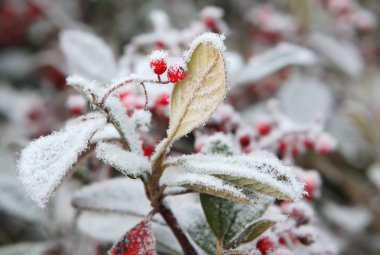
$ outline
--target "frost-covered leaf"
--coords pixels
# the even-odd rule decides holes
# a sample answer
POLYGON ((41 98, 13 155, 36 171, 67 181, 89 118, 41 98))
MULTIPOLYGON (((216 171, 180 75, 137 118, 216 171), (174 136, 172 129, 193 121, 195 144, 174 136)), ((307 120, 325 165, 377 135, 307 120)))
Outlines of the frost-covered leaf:
POLYGON ((0 175, 0 211, 2 211, 28 221, 34 221, 38 220, 41 215, 37 207, 27 198, 20 182, 14 177, 0 175))
POLYGON ((154 238, 151 224, 150 220, 145 218, 135 226, 128 231, 111 249, 109 252, 110 255, 137 255, 141 254, 148 255, 156 255, 155 246, 155 238, 154 238))
POLYGON ((101 114, 90 114, 69 123, 63 130, 54 133, 48 136, 43 137, 31 142, 26 148, 22 150, 18 163, 19 173, 19 177, 29 195, 39 206, 43 207, 57 188, 61 184, 65 177, 71 173, 82 153, 86 151, 92 135, 106 124, 106 119, 101 114))
POLYGON ((143 184, 140 180, 133 180, 129 178, 115 178, 110 180, 104 181, 87 186, 75 193, 72 202, 73 206, 80 210, 85 210, 103 212, 112 212, 133 215, 147 215, 151 209, 150 203, 145 196, 143 184))
POLYGON ((229 229, 235 218, 236 217, 231 217, 231 214, 236 214, 233 210, 234 204, 232 201, 229 201, 222 198, 213 196, 206 194, 200 194, 200 200, 207 220, 214 234, 218 239, 222 239, 229 229))
POLYGON ((293 120, 299 123, 307 123, 313 121, 318 116, 324 117, 329 115, 332 108, 333 99, 330 91, 326 84, 316 78, 295 73, 281 88, 278 95, 280 106, 284 113, 293 120))
POLYGON ((24 254, 33 255, 42 255, 51 254, 55 254, 62 248, 56 243, 51 243, 45 242, 47 243, 21 243, 10 245, 4 246, 0 248, 0 255, 26 255, 24 254))
POLYGON ((224 46, 223 41, 224 37, 211 33, 205 33, 195 39, 188 53, 187 66, 187 72, 186 76, 183 80, 176 84, 172 92, 170 102, 170 119, 167 139, 163 140, 161 144, 157 147, 154 158, 159 158, 173 142, 188 133, 196 127, 205 122, 216 109, 225 97, 227 85, 226 76, 226 70, 223 55, 224 46))
POLYGON ((112 50, 108 47, 102 39, 90 33, 81 31, 71 30, 66 30, 60 33, 60 47, 64 54, 67 60, 69 69, 71 74, 81 75, 85 77, 85 78, 97 80, 104 83, 109 81, 117 75, 116 62, 112 50))
POLYGON ((66 81, 67 85, 71 86, 74 88, 83 95, 85 96, 90 103, 95 103, 94 100, 98 100, 103 94, 104 90, 98 82, 94 80, 89 80, 81 76, 77 75, 73 75, 68 77, 67 77, 66 81))
MULTIPOLYGON (((192 179, 193 185, 196 185, 197 178, 192 178, 186 175, 194 174, 208 176, 214 176, 222 179, 227 182, 243 188, 251 190, 267 195, 286 200, 296 200, 302 197, 303 192, 303 184, 298 181, 294 170, 290 167, 283 165, 279 160, 269 153, 260 152, 256 152, 248 155, 231 156, 229 157, 214 155, 203 155, 199 154, 193 155, 186 155, 168 160, 172 164, 183 167, 188 171, 182 178, 188 181, 192 179)), ((222 186, 227 184, 223 183, 217 184, 222 186)), ((216 182, 217 179, 209 183, 216 182)))
POLYGON ((327 35, 319 33, 315 33, 310 35, 309 42, 310 46, 320 53, 323 57, 327 59, 329 63, 335 66, 339 69, 344 73, 353 78, 358 77, 362 73, 364 69, 364 65, 363 60, 357 47, 347 41, 339 41, 327 35))
POLYGON ((240 73, 232 82, 235 85, 247 85, 257 81, 285 67, 290 65, 294 65, 309 66, 316 63, 317 59, 316 55, 310 50, 293 44, 286 43, 282 43, 274 48, 257 56, 252 57, 244 69, 240 73))
POLYGON ((312 0, 289 0, 289 5, 290 9, 295 16, 301 29, 308 29, 309 25, 310 25, 312 12, 313 9, 312 4, 312 0))
POLYGON ((172 92, 170 103, 170 126, 168 131, 168 135, 172 140, 176 140, 189 132, 194 128, 207 120, 224 98, 226 91, 226 74, 225 65, 221 48, 217 44, 223 44, 221 37, 211 33, 200 36, 195 42, 189 55, 189 60, 187 64, 188 70, 185 78, 175 86, 172 92))
POLYGON ((261 197, 254 193, 235 186, 227 183, 221 179, 210 175, 201 174, 197 173, 190 173, 178 168, 168 168, 164 173, 160 181, 161 185, 165 185, 171 187, 182 187, 199 192, 200 193, 204 193, 224 198, 230 200, 245 204, 253 204, 258 201, 261 197))
POLYGON ((236 249, 231 249, 229 250, 225 250, 220 254, 223 255, 254 255, 254 253, 251 253, 249 252, 236 249))
POLYGON ((124 174, 130 177, 135 178, 142 176, 149 171, 150 167, 150 163, 146 157, 127 151, 114 144, 106 143, 101 141, 96 147, 96 156, 107 164, 115 168, 124 174))
POLYGON ((130 150, 135 153, 141 155, 142 153, 142 143, 139 139, 138 134, 135 129, 136 126, 134 120, 128 116, 126 110, 122 104, 117 98, 113 97, 108 97, 105 103, 106 108, 108 109, 111 116, 111 121, 120 134, 121 134, 124 141, 129 147, 130 150))
POLYGON ((235 248, 244 243, 246 243, 252 241, 267 230, 268 229, 277 223, 282 219, 261 218, 256 220, 247 226, 233 239, 229 245, 229 247, 235 248))
MULTIPOLYGON (((128 230, 140 222, 144 217, 138 217, 109 213, 82 212, 78 219, 77 226, 80 231, 95 240, 103 244, 108 244, 111 242, 117 242, 120 237, 128 230)), ((152 222, 153 231, 156 238, 157 251, 163 251, 164 254, 182 254, 179 252, 181 248, 169 228, 160 224, 152 222)))

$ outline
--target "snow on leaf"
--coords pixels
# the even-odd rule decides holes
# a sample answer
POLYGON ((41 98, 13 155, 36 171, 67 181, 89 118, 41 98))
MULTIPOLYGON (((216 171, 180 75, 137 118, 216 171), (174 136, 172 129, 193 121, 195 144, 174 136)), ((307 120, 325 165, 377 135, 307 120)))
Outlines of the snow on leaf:
POLYGON ((272 154, 261 152, 257 152, 247 155, 232 156, 228 157, 215 155, 203 155, 199 154, 182 156, 168 160, 172 164, 183 167, 189 172, 188 175, 193 174, 218 177, 229 183, 267 195, 286 200, 296 200, 301 198, 303 193, 303 184, 296 179, 296 174, 292 168, 284 165, 276 158, 272 154))
POLYGON ((141 155, 142 153, 142 144, 135 129, 136 126, 134 120, 128 116, 124 107, 118 99, 114 97, 108 97, 105 103, 106 108, 108 109, 111 116, 111 121, 122 136, 124 142, 128 145, 130 150, 135 153, 141 155))
POLYGON ((230 250, 225 250, 220 254, 223 255, 253 255, 256 253, 251 253, 249 252, 236 249, 232 249, 230 250))
POLYGON ((162 141, 163 146, 158 146, 154 158, 159 157, 165 152, 166 148, 172 144, 176 140, 190 132, 193 129, 206 121, 219 105, 225 97, 227 85, 226 80, 226 73, 224 60, 222 52, 223 46, 222 38, 218 35, 210 33, 205 33, 194 40, 190 50, 187 54, 188 58, 187 65, 187 73, 185 78, 175 85, 171 95, 170 106, 170 120, 168 132, 168 138, 162 141))
POLYGON ((317 58, 315 54, 308 49, 300 47, 300 46, 288 43, 282 43, 274 48, 257 56, 252 57, 244 69, 240 73, 232 83, 236 86, 247 85, 257 81, 287 66, 292 65, 296 65, 309 66, 317 62, 317 58))
POLYGON ((295 73, 281 88, 278 95, 281 109, 293 120, 299 123, 307 123, 313 121, 318 116, 324 117, 329 115, 332 108, 333 99, 329 88, 319 80, 315 78, 295 73))
POLYGON ((113 246, 109 252, 110 255, 156 255, 155 248, 155 241, 150 220, 145 218, 135 226, 131 229, 113 246))
POLYGON ((189 173, 182 170, 184 169, 174 168, 168 168, 164 173, 160 181, 161 185, 166 185, 170 187, 182 187, 199 192, 200 193, 204 193, 224 198, 230 200, 245 204, 253 204, 257 202, 261 197, 256 194, 234 186, 225 182, 221 179, 210 175, 201 174, 197 173, 189 173))
MULTIPOLYGON (((139 217, 128 215, 124 215, 116 213, 81 212, 77 222, 77 226, 80 231, 91 238, 103 244, 108 244, 111 242, 117 242, 122 235, 124 235, 127 230, 130 229, 141 221, 145 217, 139 217)), ((156 247, 158 252, 162 251, 163 254, 180 254, 181 247, 179 245, 171 231, 168 227, 153 221, 152 224, 153 231, 156 238, 156 247)))
POLYGON ((130 177, 135 178, 142 176, 150 170, 150 164, 147 158, 125 150, 114 144, 107 143, 103 142, 99 142, 96 148, 96 156, 107 164, 115 168, 124 174, 130 177))
POLYGON ((73 75, 68 77, 67 77, 66 81, 67 85, 74 87, 77 91, 84 95, 90 103, 95 103, 94 100, 96 100, 101 97, 102 93, 103 95, 103 90, 104 90, 98 82, 93 80, 89 80, 81 76, 77 75, 73 75))
POLYGON ((207 194, 200 194, 200 199, 202 206, 204 212, 208 222, 214 234, 218 239, 222 240, 225 235, 229 230, 229 228, 233 223, 235 217, 230 216, 236 213, 233 211, 234 203, 219 197, 212 196, 207 194))
POLYGON ((347 41, 339 41, 327 35, 319 33, 315 33, 310 35, 309 42, 310 46, 312 47, 328 60, 328 62, 335 66, 343 72, 349 76, 353 78, 358 77, 362 73, 364 69, 364 65, 363 60, 357 47, 347 41))
POLYGON ((282 220, 283 219, 267 218, 261 218, 256 220, 251 223, 244 229, 230 242, 229 247, 234 248, 235 248, 244 243, 246 243, 252 241, 271 227, 282 220))
POLYGON ((106 119, 101 114, 90 114, 69 123, 63 130, 54 133, 48 136, 43 137, 31 142, 26 148, 22 150, 18 163, 19 173, 19 177, 29 195, 39 206, 44 207, 47 202, 54 192, 66 177, 71 173, 81 154, 86 151, 92 135, 106 124, 106 119))
POLYGON ((133 180, 129 178, 115 178, 113 179, 92 184, 76 192, 72 200, 72 205, 79 210, 84 210, 102 212, 112 212, 133 215, 146 215, 152 209, 148 200, 146 199, 142 182, 138 180, 133 180))
POLYGON ((112 51, 105 43, 102 39, 90 33, 81 31, 71 30, 66 30, 60 33, 60 47, 66 57, 71 74, 83 75, 85 78, 97 80, 103 83, 107 82, 114 78, 117 72, 115 58, 112 51))

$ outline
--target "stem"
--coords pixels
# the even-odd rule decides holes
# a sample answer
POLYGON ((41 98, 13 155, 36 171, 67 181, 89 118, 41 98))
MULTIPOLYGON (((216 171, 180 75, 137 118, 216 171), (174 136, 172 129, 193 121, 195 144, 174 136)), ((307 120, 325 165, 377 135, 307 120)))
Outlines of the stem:
POLYGON ((146 88, 144 84, 144 82, 141 82, 140 84, 142 87, 144 91, 145 98, 145 102, 144 109, 146 112, 148 109, 148 101, 149 103, 148 98, 146 88))
POLYGON ((217 238, 216 243, 216 250, 215 254, 217 255, 221 255, 223 251, 223 239, 221 239, 217 238))
POLYGON ((179 225, 176 218, 170 209, 162 199, 158 203, 158 210, 160 214, 161 214, 165 221, 172 231, 173 233, 176 237, 182 248, 185 255, 197 255, 197 253, 195 249, 192 245, 190 241, 179 225))
POLYGON ((127 85, 131 83, 141 83, 139 84, 146 83, 162 84, 166 84, 170 83, 169 81, 153 80, 147 80, 135 78, 131 78, 112 86, 108 89, 102 97, 99 102, 100 105, 104 105, 104 103, 108 96, 109 96, 114 92, 120 88, 127 85))

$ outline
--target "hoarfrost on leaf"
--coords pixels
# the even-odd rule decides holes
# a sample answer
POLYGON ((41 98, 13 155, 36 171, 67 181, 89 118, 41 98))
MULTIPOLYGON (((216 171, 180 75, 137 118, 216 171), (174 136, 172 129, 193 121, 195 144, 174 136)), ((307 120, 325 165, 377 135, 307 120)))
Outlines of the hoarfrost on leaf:
POLYGON ((171 164, 183 167, 191 173, 195 173, 199 175, 214 176, 222 179, 226 182, 251 190, 285 200, 297 200, 301 198, 304 193, 303 184, 298 181, 294 170, 290 167, 284 165, 275 157, 269 153, 261 152, 256 152, 248 155, 233 156, 227 157, 215 155, 187 155, 169 159, 171 164))
POLYGON ((123 140, 129 147, 131 151, 138 154, 142 154, 142 144, 135 129, 136 126, 133 119, 127 115, 126 111, 120 100, 114 97, 108 97, 105 103, 106 108, 108 109, 111 116, 111 121, 122 136, 123 140))
POLYGON ((150 166, 148 159, 140 155, 138 155, 132 152, 127 151, 114 144, 102 142, 99 142, 96 148, 96 156, 107 164, 115 168, 124 174, 131 177, 136 178, 142 176, 146 173, 149 172, 150 166))
POLYGON ((93 79, 105 83, 109 81, 116 76, 117 72, 115 57, 112 51, 105 43, 102 39, 90 33, 76 30, 66 30, 60 33, 60 46, 67 60, 71 74, 81 75, 88 79, 93 79))
POLYGON ((255 204, 261 197, 255 193, 247 192, 243 189, 235 186, 224 181, 214 176, 196 173, 190 173, 185 171, 177 167, 173 167, 165 170, 164 174, 161 179, 160 182, 161 185, 165 185, 169 187, 182 187, 202 193, 204 193, 224 198, 230 200, 245 204, 255 204))
POLYGON ((39 206, 44 207, 56 189, 61 184, 65 177, 69 175, 73 169, 73 166, 78 163, 80 156, 88 147, 90 139, 95 132, 106 124, 106 118, 99 114, 90 114, 69 123, 63 130, 54 133, 48 136, 43 137, 31 142, 26 148, 22 150, 18 163, 19 173, 19 177, 29 195, 39 206))
POLYGON ((170 104, 170 117, 168 133, 168 138, 163 140, 159 146, 157 146, 155 154, 153 157, 155 160, 163 155, 167 147, 171 145, 174 141, 185 135, 201 124, 205 122, 216 109, 225 97, 227 85, 226 78, 226 72, 222 50, 223 42, 220 36, 211 33, 207 33, 195 39, 188 54, 187 63, 187 73, 184 79, 175 85, 171 95, 170 104))
POLYGON ((282 43, 272 49, 257 56, 252 57, 246 66, 240 73, 235 80, 231 81, 235 85, 247 85, 257 81, 285 67, 292 65, 310 66, 317 62, 317 58, 315 54, 310 50, 293 44, 287 43, 282 43))
POLYGON ((84 210, 102 212, 112 212, 124 214, 143 216, 147 214, 152 209, 149 202, 144 194, 144 188, 142 182, 138 180, 133 180, 124 176, 124 178, 116 178, 87 186, 76 192, 72 200, 73 206, 80 210, 84 210))

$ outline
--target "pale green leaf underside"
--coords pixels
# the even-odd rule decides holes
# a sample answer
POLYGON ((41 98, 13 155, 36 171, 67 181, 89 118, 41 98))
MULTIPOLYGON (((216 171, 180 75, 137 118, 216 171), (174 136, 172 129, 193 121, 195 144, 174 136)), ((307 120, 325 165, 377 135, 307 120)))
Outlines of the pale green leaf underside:
POLYGON ((219 105, 224 98, 226 91, 226 74, 224 61, 222 53, 210 43, 201 43, 194 50, 188 64, 188 69, 186 77, 174 87, 171 97, 170 106, 170 124, 168 132, 168 136, 173 141, 185 135, 193 129, 206 121, 219 105))

